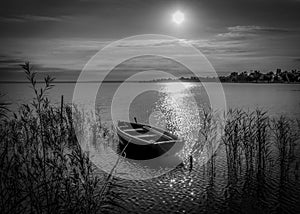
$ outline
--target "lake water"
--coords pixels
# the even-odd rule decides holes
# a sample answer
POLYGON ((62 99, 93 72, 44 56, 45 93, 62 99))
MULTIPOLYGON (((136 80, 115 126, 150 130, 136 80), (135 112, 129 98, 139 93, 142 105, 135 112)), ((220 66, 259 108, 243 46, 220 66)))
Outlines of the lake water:
MULTIPOLYGON (((229 181, 225 150, 222 144, 216 152, 215 167, 214 173, 208 170, 208 166, 195 163, 192 173, 185 167, 179 167, 168 173, 152 179, 136 181, 132 180, 122 180, 123 185, 127 187, 126 191, 122 190, 123 195, 126 199, 123 204, 129 211, 133 210, 139 213, 198 213, 202 212, 213 213, 239 213, 251 210, 255 212, 259 206, 260 212, 295 213, 300 209, 299 201, 300 195, 299 175, 293 175, 293 180, 283 184, 278 177, 278 172, 267 178, 263 197, 255 195, 258 191, 253 190, 259 186, 253 184, 245 185, 246 175, 240 175, 240 180, 229 181)), ((117 103, 111 112, 112 102, 118 83, 104 83, 96 98, 96 104, 100 109, 103 121, 111 122, 111 115, 116 119, 125 119, 136 117, 138 121, 164 127, 164 120, 171 121, 174 126, 184 134, 192 132, 193 127, 197 125, 199 118, 197 107, 204 107, 210 104, 207 94, 200 83, 184 83, 184 87, 179 83, 127 83, 119 93, 123 96, 117 96, 117 103), (130 94, 140 94, 132 100, 130 94)), ((273 117, 284 115, 294 119, 300 119, 300 84, 239 84, 225 83, 223 86, 227 105, 227 109, 232 108, 242 108, 252 110, 259 108, 266 110, 273 117)), ((6 99, 13 103, 13 110, 22 103, 27 103, 32 100, 33 94, 27 84, 0 84, 0 92, 7 94, 6 99)), ((50 100, 59 105, 62 94, 66 103, 71 103, 75 84, 69 84, 57 84, 49 93, 50 100)), ((83 106, 90 104, 92 98, 87 95, 80 101, 83 106)), ((216 91, 212 90, 212 96, 219 96, 216 91)), ((118 169, 122 168, 126 171, 126 163, 118 169)), ((215 83, 207 83, 214 87, 215 83)))
MULTIPOLYGON (((268 111, 270 115, 285 115, 294 118, 300 118, 300 84, 265 84, 235 83, 222 83, 226 98, 227 108, 245 108, 251 110, 257 108, 261 108, 268 111)), ((187 89, 185 90, 179 87, 180 83, 126 83, 124 94, 132 94, 150 88, 157 91, 169 94, 176 99, 177 95, 188 97, 202 98, 205 92, 199 83, 184 83, 187 89)), ((18 104, 31 101, 34 95, 32 90, 29 86, 29 84, 18 83, 14 84, 0 84, 0 92, 6 94, 5 99, 14 104, 13 105, 14 110, 18 104)), ((107 113, 111 110, 110 105, 114 90, 120 85, 117 83, 104 83, 102 89, 100 97, 98 93, 97 104, 101 109, 104 120, 111 120, 107 117, 107 113)), ((64 101, 71 104, 75 85, 74 83, 61 83, 56 85, 49 93, 50 100, 51 100, 55 103, 59 103, 62 95, 64 95, 64 101)), ((131 105, 132 110, 138 107, 139 111, 136 114, 143 114, 149 109, 149 105, 153 107, 154 103, 159 101, 159 96, 153 92, 151 93, 143 93, 134 100, 131 105)), ((119 99, 118 104, 120 104, 116 113, 118 119, 129 113, 122 110, 127 102, 128 96, 124 96, 119 99)), ((90 102, 89 97, 88 96, 83 99, 86 104, 90 102)), ((204 97, 205 104, 210 102, 204 97)), ((208 84, 215 85, 215 83, 206 83, 208 84)), ((84 84, 88 87, 89 84, 84 84)))

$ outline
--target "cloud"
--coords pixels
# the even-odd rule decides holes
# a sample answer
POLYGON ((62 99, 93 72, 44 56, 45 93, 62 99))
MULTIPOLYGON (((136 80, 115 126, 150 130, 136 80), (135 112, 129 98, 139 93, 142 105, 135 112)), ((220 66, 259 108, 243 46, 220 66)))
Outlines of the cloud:
MULTIPOLYGON (((174 39, 170 39, 165 40, 161 39, 139 40, 134 40, 121 42, 118 46, 120 48, 134 48, 143 50, 144 47, 156 47, 165 48, 164 50, 175 50, 171 48, 184 47, 192 45, 206 55, 211 55, 220 54, 224 55, 241 54, 248 54, 249 49, 246 48, 247 44, 241 41, 226 41, 215 37, 208 39, 178 39, 180 40, 174 39)), ((180 55, 185 53, 177 53, 180 55)))
POLYGON ((25 61, 23 60, 18 57, 14 57, 6 55, 1 55, 0 58, 0 68, 3 68, 14 67, 25 61))
POLYGON ((289 32, 291 31, 286 29, 280 28, 270 27, 260 26, 253 25, 249 26, 240 26, 228 27, 228 30, 231 32, 248 32, 252 33, 269 32, 273 32, 282 33, 289 32))
POLYGON ((27 15, 16 16, 4 17, 0 17, 0 21, 3 22, 21 22, 19 23, 26 22, 57 22, 66 21, 72 18, 71 16, 47 16, 35 15, 31 15, 27 14, 27 15))
POLYGON ((129 48, 135 48, 152 47, 157 47, 172 46, 180 43, 184 44, 187 40, 168 39, 147 39, 143 40, 139 40, 121 41, 119 45, 116 47, 129 48))
POLYGON ((24 22, 25 22, 25 20, 21 18, 15 17, 0 17, 0 21, 3 22, 14 22, 16 23, 21 22, 19 23, 24 22))
MULTIPOLYGON (((17 73, 22 73, 22 69, 18 66, 26 61, 30 61, 33 66, 35 71, 52 74, 59 79, 66 77, 70 80, 74 72, 74 78, 77 77, 77 71, 80 71, 90 58, 109 42, 106 40, 96 40, 72 38, 48 39, 33 39, 29 38, 25 39, 11 38, 10 39, 2 40, 0 44, 1 45, 0 56, 0 65, 1 79, 9 78, 13 80, 14 78, 18 79, 20 78, 16 76, 11 77, 17 73)), ((19 76, 23 79, 23 74, 19 76)))
POLYGON ((253 25, 250 25, 246 26, 237 26, 229 27, 227 28, 228 32, 218 34, 217 37, 224 39, 228 39, 241 40, 249 39, 254 37, 258 35, 267 34, 271 34, 271 35, 275 34, 279 34, 290 33, 291 31, 292 30, 282 28, 270 27, 253 25))
POLYGON ((0 68, 3 64, 7 65, 14 64, 14 65, 19 63, 23 61, 21 60, 16 59, 12 59, 6 58, 8 59, 0 59, 0 68))
POLYGON ((217 37, 212 37, 212 38, 205 40, 201 39, 197 40, 191 40, 187 41, 187 42, 195 47, 200 50, 203 54, 212 56, 213 55, 219 55, 228 56, 245 54, 249 54, 249 49, 247 43, 246 43, 242 41, 234 40, 230 40, 226 41, 221 39, 217 37))

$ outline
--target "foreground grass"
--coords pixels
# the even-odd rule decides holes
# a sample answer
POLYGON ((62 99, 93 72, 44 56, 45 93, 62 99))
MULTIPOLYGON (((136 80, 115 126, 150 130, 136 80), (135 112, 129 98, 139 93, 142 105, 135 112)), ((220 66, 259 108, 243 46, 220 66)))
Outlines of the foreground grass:
MULTIPOLYGON (((95 169, 89 159, 87 154, 81 150, 76 138, 72 121, 71 107, 64 105, 57 107, 52 106, 46 95, 49 90, 53 87, 52 83, 53 79, 49 77, 45 77, 45 86, 39 90, 36 86, 35 73, 31 71, 29 63, 26 63, 23 67, 34 91, 35 97, 31 104, 23 104, 20 108, 18 112, 13 114, 13 118, 5 119, 1 116, 0 133, 0 206, 1 213, 105 213, 120 208, 118 201, 123 199, 115 191, 116 186, 121 187, 117 182, 113 176, 109 175, 100 176, 95 174, 95 169)), ((2 108, 2 115, 6 109, 2 108)))
POLYGON ((290 119, 283 116, 276 118, 270 118, 265 111, 258 110, 250 112, 239 109, 230 110, 227 114, 222 142, 225 146, 227 163, 229 173, 238 173, 242 170, 247 173, 245 174, 261 176, 269 169, 273 167, 278 167, 285 178, 288 179, 289 174, 288 171, 292 170, 290 166, 297 159, 295 152, 298 140, 300 139, 299 128, 299 121, 290 119))
POLYGON ((222 142, 225 147, 226 152, 228 191, 226 200, 238 202, 229 206, 234 210, 240 211, 243 204, 247 205, 247 211, 262 213, 278 213, 293 212, 298 209, 296 204, 292 199, 297 197, 297 190, 291 191, 290 184, 297 184, 299 177, 299 157, 296 153, 296 149, 299 148, 300 131, 299 121, 282 116, 275 118, 270 118, 265 111, 258 110, 250 112, 238 109, 228 111, 222 142), (238 184, 242 186, 242 191, 237 191, 238 184))

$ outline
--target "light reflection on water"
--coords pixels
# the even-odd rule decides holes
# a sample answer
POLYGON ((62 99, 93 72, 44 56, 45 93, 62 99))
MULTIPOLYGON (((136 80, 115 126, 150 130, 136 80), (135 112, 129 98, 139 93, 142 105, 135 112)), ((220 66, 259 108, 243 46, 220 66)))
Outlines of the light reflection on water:
MULTIPOLYGON (((199 141, 199 130, 201 126, 201 116, 204 110, 204 106, 210 105, 207 103, 201 103, 195 99, 194 95, 192 94, 190 90, 194 85, 190 83, 179 83, 177 84, 166 84, 166 88, 163 88, 162 93, 158 100, 156 104, 156 110, 162 112, 161 116, 160 121, 165 121, 165 129, 180 137, 185 141, 185 145, 183 150, 181 151, 180 156, 183 160, 186 160, 188 156, 195 152, 195 148, 197 144, 201 145, 202 142, 199 141), (182 84, 185 86, 181 88, 178 87, 178 84, 182 84)), ((194 158, 199 157, 200 154, 193 154, 194 158)), ((198 94, 199 98, 202 95, 198 94)))

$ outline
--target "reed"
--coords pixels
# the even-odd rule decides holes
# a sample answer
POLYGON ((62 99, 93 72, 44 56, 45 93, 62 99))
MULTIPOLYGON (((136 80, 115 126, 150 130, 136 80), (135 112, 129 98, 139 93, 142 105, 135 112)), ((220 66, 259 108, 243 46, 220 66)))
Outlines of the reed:
POLYGON ((255 174, 260 177, 266 170, 266 164, 270 156, 271 149, 270 148, 270 129, 269 118, 264 111, 258 110, 251 112, 247 112, 240 109, 235 109, 228 112, 224 131, 223 142, 225 146, 227 159, 228 171, 235 174, 238 173, 246 172, 247 175, 251 175, 255 174))
POLYGON ((7 114, 10 112, 9 107, 9 106, 11 103, 6 102, 3 100, 1 99, 4 99, 5 96, 3 96, 5 95, 0 93, 0 100, 1 98, 0 105, 0 120, 7 118, 7 114))
MULTIPOLYGON (((296 174, 291 171, 293 165, 297 172, 299 163, 296 162, 295 153, 297 139, 299 139, 299 129, 297 122, 282 116, 279 118, 274 118, 270 119, 266 112, 258 109, 251 112, 238 109, 228 110, 226 117, 226 121, 223 138, 222 138, 225 149, 228 170, 227 168, 228 191, 225 196, 230 194, 230 200, 235 200, 243 195, 249 197, 247 203, 254 203, 255 210, 260 212, 266 209, 268 196, 271 194, 270 189, 274 189, 273 176, 273 172, 279 169, 280 175, 279 183, 280 183, 279 189, 284 189, 281 183, 286 183, 291 175, 296 174), (243 192, 239 192, 234 190, 238 184, 243 185, 243 192)), ((288 205, 284 208, 288 210, 288 205)))
MULTIPOLYGON (((121 188, 117 181, 112 175, 96 175, 95 167, 90 161, 87 153, 82 151, 78 144, 74 129, 73 118, 71 112, 73 107, 64 104, 60 107, 52 106, 46 95, 53 86, 53 78, 45 77, 43 88, 38 88, 36 82, 36 73, 32 71, 29 63, 22 65, 27 78, 30 82, 35 96, 31 104, 23 104, 18 111, 13 117, 2 121, 0 127, 0 207, 1 213, 95 213, 104 212, 110 209, 120 209, 121 207, 118 202, 122 199, 115 189, 115 187, 121 188)), ((78 114, 79 119, 84 116, 78 114)))
POLYGON ((294 123, 283 116, 282 116, 277 120, 273 120, 272 127, 273 137, 274 135, 275 149, 276 147, 278 153, 277 154, 276 160, 279 165, 280 171, 280 179, 281 181, 288 180, 289 178, 291 167, 292 162, 295 160, 295 150, 296 144, 298 137, 296 133, 295 127, 298 125, 294 123))
POLYGON ((203 111, 201 115, 201 121, 202 121, 200 130, 199 131, 198 136, 199 142, 195 145, 193 149, 197 152, 201 151, 205 151, 206 152, 205 156, 209 158, 207 162, 207 171, 210 177, 210 174, 213 178, 215 175, 215 162, 217 145, 216 141, 218 129, 219 121, 215 113, 212 109, 208 109, 203 111))
POLYGON ((229 173, 229 177, 237 179, 238 173, 241 172, 241 168, 242 146, 242 140, 241 142, 242 134, 242 125, 244 114, 241 109, 234 109, 236 110, 230 109, 232 110, 229 110, 226 116, 226 120, 224 130, 224 134, 222 140, 222 141, 225 146, 226 155, 228 172, 229 173))

